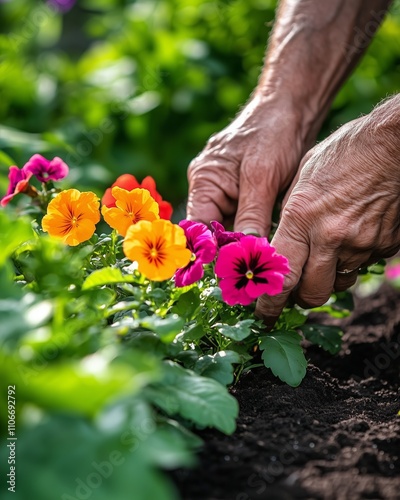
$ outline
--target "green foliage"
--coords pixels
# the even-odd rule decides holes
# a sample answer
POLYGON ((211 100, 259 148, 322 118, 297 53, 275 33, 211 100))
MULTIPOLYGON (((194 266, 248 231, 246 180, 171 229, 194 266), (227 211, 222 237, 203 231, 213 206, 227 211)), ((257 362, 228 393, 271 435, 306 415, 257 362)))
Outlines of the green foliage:
POLYGON ((261 338, 260 349, 263 351, 262 358, 266 367, 270 368, 275 375, 285 382, 293 387, 299 386, 306 373, 307 362, 300 344, 301 336, 297 333, 293 331, 273 331, 275 332, 261 338))
POLYGON ((178 414, 202 427, 213 426, 227 434, 232 434, 236 426, 235 422, 238 415, 238 403, 232 396, 225 392, 222 385, 210 378, 200 376, 175 364, 165 364, 164 369, 166 375, 161 383, 155 384, 146 391, 147 396, 155 404, 163 409, 167 414, 174 415, 178 414))
POLYGON ((246 339, 252 332, 251 327, 255 321, 251 319, 246 319, 248 320, 243 320, 238 322, 234 325, 230 325, 217 323, 215 326, 220 333, 229 338, 234 340, 239 341, 246 339))
POLYGON ((341 345, 341 338, 343 334, 342 330, 338 327, 331 325, 308 324, 302 326, 301 330, 307 340, 322 347, 325 350, 332 354, 336 354, 340 351, 341 345))

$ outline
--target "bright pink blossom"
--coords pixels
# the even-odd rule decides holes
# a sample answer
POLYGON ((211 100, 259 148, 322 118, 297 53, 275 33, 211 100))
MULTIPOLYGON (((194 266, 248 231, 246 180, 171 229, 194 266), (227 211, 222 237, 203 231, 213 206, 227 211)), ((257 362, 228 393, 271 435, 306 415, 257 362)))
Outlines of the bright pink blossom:
POLYGON ((26 171, 24 168, 20 169, 15 166, 9 166, 9 173, 8 177, 10 182, 6 195, 1 199, 1 206, 6 206, 11 200, 14 196, 27 190, 29 182, 29 180, 32 176, 32 172, 26 171))
POLYGON ((67 176, 69 172, 69 168, 60 158, 56 157, 51 160, 49 160, 38 154, 36 154, 30 158, 30 160, 24 165, 23 170, 30 172, 41 182, 56 181, 60 180, 67 176))
POLYGON ((397 263, 388 264, 385 269, 385 275, 387 279, 391 280, 395 280, 400 279, 400 262, 395 262, 397 263))
POLYGON ((248 305, 261 295, 266 294, 271 296, 282 293, 284 277, 290 271, 287 259, 283 256, 276 253, 275 249, 270 245, 267 239, 249 235, 242 237, 239 241, 227 244, 220 248, 215 268, 215 273, 220 279, 220 285, 223 300, 230 305, 248 305))
POLYGON ((203 265, 213 261, 217 252, 217 248, 211 232, 204 224, 186 220, 182 220, 178 225, 184 229, 187 241, 187 246, 192 253, 192 257, 189 263, 186 267, 177 270, 174 277, 176 286, 180 287, 187 286, 194 283, 202 278, 204 274, 204 270, 203 265))
POLYGON ((225 230, 223 225, 216 221, 212 221, 211 224, 213 235, 217 243, 218 247, 221 247, 225 245, 233 242, 238 241, 246 235, 241 232, 233 232, 225 230))

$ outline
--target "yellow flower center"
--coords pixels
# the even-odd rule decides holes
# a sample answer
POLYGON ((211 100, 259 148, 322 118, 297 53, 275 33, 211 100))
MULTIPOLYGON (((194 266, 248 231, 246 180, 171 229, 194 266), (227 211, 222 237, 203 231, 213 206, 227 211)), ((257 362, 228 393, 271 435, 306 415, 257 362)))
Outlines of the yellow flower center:
POLYGON ((248 280, 253 279, 254 275, 254 273, 250 270, 248 270, 245 275, 248 280))
POLYGON ((191 262, 194 262, 196 259, 197 258, 195 254, 193 253, 192 252, 190 259, 191 262))
POLYGON ((71 222, 72 226, 76 227, 78 224, 78 218, 74 216, 73 216, 71 220, 71 222))
POLYGON ((150 251, 150 256, 154 259, 156 259, 158 257, 158 253, 157 249, 153 247, 150 251))

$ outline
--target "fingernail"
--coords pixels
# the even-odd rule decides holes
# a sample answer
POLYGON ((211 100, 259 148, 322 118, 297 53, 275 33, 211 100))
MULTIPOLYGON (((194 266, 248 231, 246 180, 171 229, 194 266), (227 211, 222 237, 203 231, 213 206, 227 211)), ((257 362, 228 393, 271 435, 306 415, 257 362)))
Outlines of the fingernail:
POLYGON ((252 228, 247 228, 241 231, 241 232, 247 235, 253 235, 259 237, 261 236, 259 232, 256 229, 252 228))

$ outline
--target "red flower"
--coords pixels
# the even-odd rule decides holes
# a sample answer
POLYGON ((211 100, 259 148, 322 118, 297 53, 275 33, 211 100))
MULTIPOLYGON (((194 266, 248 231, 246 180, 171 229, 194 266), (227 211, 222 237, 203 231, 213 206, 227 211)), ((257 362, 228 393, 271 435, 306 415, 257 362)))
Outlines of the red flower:
POLYGON ((153 199, 159 204, 159 215, 161 219, 171 220, 172 210, 172 207, 170 203, 162 199, 162 196, 156 191, 156 184, 153 178, 150 175, 144 178, 141 185, 133 175, 129 174, 123 174, 117 178, 117 180, 105 192, 102 199, 102 204, 109 208, 117 206, 115 205, 116 200, 112 195, 112 188, 117 186, 131 192, 134 189, 139 188, 148 190, 153 199))

